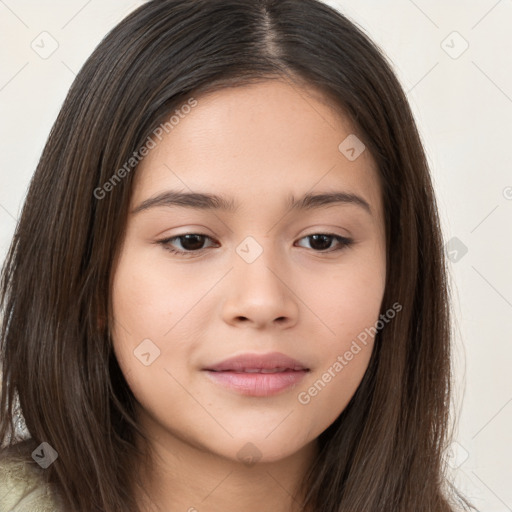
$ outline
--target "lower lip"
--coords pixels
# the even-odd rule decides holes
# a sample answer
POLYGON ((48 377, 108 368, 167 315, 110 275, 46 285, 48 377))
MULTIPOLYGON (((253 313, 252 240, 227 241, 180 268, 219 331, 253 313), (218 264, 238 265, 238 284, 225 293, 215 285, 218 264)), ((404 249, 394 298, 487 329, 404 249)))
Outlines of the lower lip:
POLYGON ((219 372, 207 370, 206 373, 212 380, 243 395, 256 396, 262 397, 274 395, 296 385, 303 379, 308 370, 296 371, 292 370, 274 373, 246 373, 231 371, 221 371, 219 372))

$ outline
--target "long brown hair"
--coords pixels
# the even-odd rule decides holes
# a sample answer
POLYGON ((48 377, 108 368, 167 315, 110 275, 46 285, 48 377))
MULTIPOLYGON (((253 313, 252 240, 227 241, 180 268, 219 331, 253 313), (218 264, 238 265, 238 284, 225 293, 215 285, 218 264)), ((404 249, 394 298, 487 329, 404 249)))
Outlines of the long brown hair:
POLYGON ((383 190, 387 251, 387 279, 382 312, 398 301, 404 309, 376 336, 371 360, 362 382, 346 409, 318 439, 320 454, 304 480, 305 510, 328 512, 452 512, 458 492, 445 479, 444 454, 449 439, 450 375, 450 326, 449 293, 438 212, 426 158, 406 96, 382 53, 360 29, 338 12, 317 0, 152 0, 132 13, 109 33, 86 62, 72 86, 53 127, 35 173, 2 272, 0 306, 4 318, 1 333, 2 381, 0 408, 0 440, 12 445, 19 441, 13 434, 14 407, 18 399, 34 447, 45 441, 55 449, 59 458, 43 472, 65 501, 67 511, 136 512, 130 468, 139 455, 134 440, 141 433, 134 417, 134 398, 117 364, 109 337, 111 272, 123 235, 136 165, 126 166, 159 124, 188 99, 207 91, 268 79, 283 79, 297 87, 304 83, 316 87, 353 123, 377 163, 383 190), (106 187, 118 169, 124 168, 121 179, 106 187))

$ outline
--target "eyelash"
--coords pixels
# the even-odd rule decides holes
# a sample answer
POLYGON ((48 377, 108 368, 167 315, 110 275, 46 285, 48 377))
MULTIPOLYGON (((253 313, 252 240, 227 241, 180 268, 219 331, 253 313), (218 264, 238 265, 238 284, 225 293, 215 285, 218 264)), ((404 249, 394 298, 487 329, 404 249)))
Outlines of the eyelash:
MULTIPOLYGON (((208 248, 204 248, 193 251, 189 250, 187 251, 183 251, 172 248, 169 244, 173 241, 184 237, 190 235, 205 237, 211 240, 213 239, 207 235, 199 233, 184 233, 184 234, 161 240, 157 241, 156 243, 162 246, 167 251, 180 257, 194 257, 194 255, 201 253, 208 248)), ((331 237, 340 244, 337 249, 331 249, 319 251, 313 251, 317 253, 323 254, 341 251, 350 247, 354 243, 353 239, 330 233, 313 233, 313 234, 304 236, 300 240, 304 238, 309 238, 316 235, 321 235, 331 237)))

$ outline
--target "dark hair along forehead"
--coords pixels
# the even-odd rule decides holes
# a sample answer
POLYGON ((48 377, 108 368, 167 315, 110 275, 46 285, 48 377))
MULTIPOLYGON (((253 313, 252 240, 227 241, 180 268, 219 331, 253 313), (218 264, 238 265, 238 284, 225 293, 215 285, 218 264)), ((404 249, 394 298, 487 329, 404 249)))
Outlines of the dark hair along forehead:
POLYGON ((311 86, 348 118, 378 165, 385 211, 387 270, 383 312, 397 302, 403 306, 401 313, 377 335, 369 366, 355 396, 334 423, 319 438, 320 454, 303 482, 304 510, 328 512, 446 512, 454 510, 443 479, 442 451, 447 443, 450 390, 450 323, 445 265, 437 207, 426 158, 407 99, 385 56, 353 22, 318 0, 152 0, 131 13, 104 38, 77 75, 51 131, 36 170, 2 271, 1 302, 3 321, 1 333, 2 369, 0 439, 15 444, 11 437, 15 401, 18 397, 34 448, 45 440, 60 456, 44 473, 65 503, 65 510, 119 512, 136 512, 133 459, 139 457, 134 436, 145 436, 134 419, 134 399, 114 356, 109 336, 111 272, 122 241, 140 149, 159 125, 188 100, 215 90, 271 79, 286 80, 289 84, 311 86))

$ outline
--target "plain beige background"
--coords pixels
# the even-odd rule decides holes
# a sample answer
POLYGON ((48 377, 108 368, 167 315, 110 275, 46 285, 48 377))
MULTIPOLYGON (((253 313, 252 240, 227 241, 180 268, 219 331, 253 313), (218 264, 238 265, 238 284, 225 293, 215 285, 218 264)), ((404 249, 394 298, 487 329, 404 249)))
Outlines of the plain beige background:
MULTIPOLYGON (((510 367, 512 360, 512 228, 512 168, 510 154, 512 130, 512 39, 509 32, 512 20, 512 0, 443 1, 411 0, 349 0, 340 2, 328 1, 361 27, 386 53, 406 91, 425 144, 437 192, 454 292, 453 308, 456 318, 454 329, 456 343, 457 421, 456 441, 447 455, 457 485, 482 510, 489 512, 512 512, 512 381, 510 367)), ((0 261, 4 260, 28 186, 46 139, 67 91, 81 66, 108 30, 142 2, 127 0, 70 0, 66 1, 0 0, 0 155, 0 261)))

